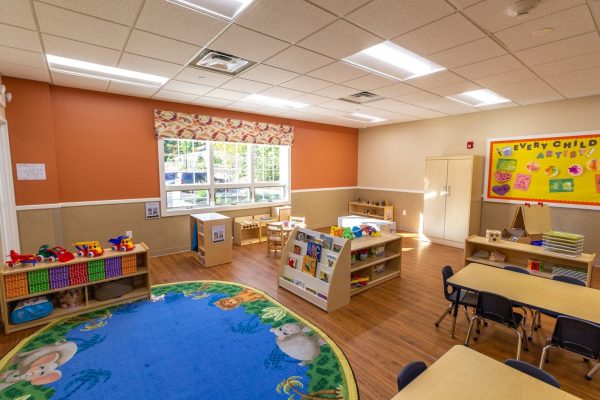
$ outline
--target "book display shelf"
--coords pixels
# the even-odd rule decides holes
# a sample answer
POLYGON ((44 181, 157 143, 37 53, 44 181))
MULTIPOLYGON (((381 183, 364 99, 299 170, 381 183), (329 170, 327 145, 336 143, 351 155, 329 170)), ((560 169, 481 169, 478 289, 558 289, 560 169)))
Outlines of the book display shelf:
POLYGON ((401 236, 384 233, 377 237, 365 237, 349 240, 304 228, 297 227, 293 231, 282 253, 278 280, 279 285, 326 311, 330 312, 350 303, 351 296, 376 286, 400 275, 401 245, 401 236), (359 253, 364 253, 363 260, 352 263, 352 253, 359 253), (359 278, 359 282, 351 282, 359 278))
POLYGON ((576 257, 548 251, 538 246, 504 240, 489 243, 485 237, 477 236, 470 236, 465 242, 464 264, 466 265, 473 262, 494 267, 503 268, 507 266, 516 266, 528 270, 530 274, 550 279, 555 275, 562 275, 574 277, 584 281, 589 288, 591 281, 592 268, 596 258, 596 254, 582 253, 576 257), (486 253, 490 254, 495 251, 505 257, 504 261, 496 260, 490 260, 489 256, 485 257, 486 253))
POLYGON ((348 209, 349 214, 378 219, 389 221, 394 221, 394 206, 392 205, 381 206, 372 204, 369 204, 365 202, 349 202, 348 209))
POLYGON ((91 258, 85 257, 79 257, 67 262, 42 262, 32 266, 17 265, 12 267, 0 266, 0 303, 5 334, 46 324, 57 318, 94 310, 122 303, 150 297, 150 274, 148 264, 148 247, 143 243, 139 243, 133 250, 126 252, 107 250, 100 256, 91 258), (19 301, 76 288, 84 288, 84 303, 74 308, 55 308, 50 315, 32 321, 16 324, 12 323, 10 319, 11 311, 19 301), (92 285, 122 279, 133 277, 133 291, 119 297, 104 301, 94 300, 92 285))

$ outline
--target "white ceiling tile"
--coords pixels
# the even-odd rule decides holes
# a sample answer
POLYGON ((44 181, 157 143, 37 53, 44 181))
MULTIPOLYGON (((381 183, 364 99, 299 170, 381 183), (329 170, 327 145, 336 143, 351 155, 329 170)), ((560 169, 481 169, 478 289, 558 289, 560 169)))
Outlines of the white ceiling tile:
POLYGON ((510 54, 505 55, 478 62, 453 69, 454 72, 459 75, 471 80, 487 76, 494 75, 519 69, 523 67, 523 64, 510 54))
POLYGON ((440 96, 447 96, 461 93, 469 91, 478 90, 483 88, 476 84, 469 81, 464 81, 466 82, 462 82, 445 86, 430 89, 430 91, 440 96))
POLYGON ((418 0, 374 0, 374 1, 360 8, 347 16, 347 19, 364 28, 386 39, 390 39, 419 27, 425 25, 452 13, 456 11, 443 0, 430 0, 426 1, 418 0))
POLYGON ((562 96, 546 83, 538 79, 529 82, 525 82, 494 88, 494 92, 495 92, 511 100, 516 103, 523 105, 528 104, 540 103, 549 101, 562 100, 562 96))
POLYGON ((311 105, 314 105, 324 103, 330 101, 330 98, 316 95, 312 94, 305 94, 296 98, 295 97, 295 101, 311 105))
POLYGON ((35 68, 43 69, 47 68, 42 54, 18 49, 13 48, 4 46, 0 46, 0 62, 4 63, 8 63, 27 66, 35 68))
POLYGON ((487 88, 492 88, 500 86, 504 86, 515 83, 531 81, 537 78, 537 76, 529 70, 525 68, 521 68, 521 69, 490 76, 474 79, 475 82, 487 88))
POLYGON ((359 91, 356 89, 347 87, 339 85, 334 85, 314 92, 314 94, 327 97, 334 98, 338 98, 345 97, 349 95, 357 93, 359 91))
POLYGON ((428 56, 429 59, 447 68, 453 68, 496 57, 507 53, 506 51, 491 39, 488 36, 456 47, 433 54, 428 56))
POLYGON ((41 32, 102 46, 120 50, 124 47, 126 41, 129 33, 129 28, 124 26, 62 9, 42 3, 34 2, 36 15, 40 28, 41 32))
POLYGON ((548 82, 552 85, 564 85, 571 84, 584 83, 587 81, 595 81, 600 79, 600 67, 594 67, 578 71, 557 75, 552 76, 547 78, 548 82))
POLYGON ((241 74, 242 78, 253 80, 260 82, 276 85, 288 80, 293 79, 299 75, 296 73, 266 65, 261 64, 252 68, 241 74))
POLYGON ((237 21, 237 23, 257 31, 294 43, 309 35, 333 21, 336 17, 322 10, 315 6, 303 1, 293 0, 257 0, 237 21))
POLYGON ((42 52, 37 32, 18 27, 0 24, 0 45, 18 48, 20 49, 38 52, 42 52))
POLYGON ((285 117, 285 116, 289 111, 289 109, 286 109, 278 107, 264 107, 265 106, 262 107, 253 113, 258 113, 262 115, 268 115, 281 117, 285 117))
POLYGON ((0 75, 32 80, 39 81, 48 82, 50 81, 49 72, 45 69, 32 67, 9 63, 0 62, 0 75))
POLYGON ((421 90, 408 94, 402 95, 403 96, 394 97, 394 99, 405 103, 416 105, 423 102, 437 99, 440 96, 421 90))
POLYGON ((299 90, 310 93, 327 87, 332 86, 332 83, 305 75, 303 75, 283 83, 279 85, 287 88, 299 90))
POLYGON ((440 116, 445 115, 441 113, 398 101, 389 99, 380 100, 368 103, 369 107, 377 108, 389 111, 396 113, 417 117, 427 118, 440 116))
POLYGON ((319 107, 324 108, 340 111, 349 112, 358 112, 366 110, 366 106, 353 103, 340 100, 332 100, 325 103, 319 104, 319 107))
POLYGON ((2 0, 2 5, 0 8, 0 22, 18 26, 30 29, 36 29, 36 25, 34 20, 33 13, 30 7, 30 2, 21 0, 2 0))
POLYGON ((152 96, 152 98, 162 100, 178 102, 183 103, 189 103, 196 99, 199 96, 180 92, 176 92, 162 89, 152 96))
POLYGON ((232 101, 230 100, 221 99, 206 97, 200 97, 192 102, 193 105, 194 104, 204 106, 220 108, 224 107, 232 103, 232 101))
POLYGON ((391 98, 419 91, 419 89, 404 83, 399 83, 374 90, 373 92, 383 97, 391 98))
POLYGON ((175 80, 171 80, 165 84, 162 88, 163 89, 191 94, 198 96, 203 95, 214 89, 210 86, 199 85, 194 83, 186 82, 175 80))
POLYGON ((248 93, 257 93, 272 87, 270 84, 262 83, 245 79, 239 78, 235 78, 220 86, 221 88, 226 89, 238 91, 248 93))
POLYGON ((234 102, 229 104, 224 108, 240 111, 250 112, 260 110, 258 109, 264 108, 264 105, 246 102, 240 101, 236 102, 234 102))
POLYGON ((160 36, 135 29, 132 32, 125 48, 127 52, 179 64, 186 64, 200 51, 199 47, 179 41, 160 36))
POLYGON ((210 92, 205 95, 207 97, 212 97, 226 100, 237 101, 248 97, 248 93, 246 93, 235 91, 217 88, 210 92))
POLYGON ((346 112, 332 109, 325 108, 318 106, 309 106, 301 109, 301 112, 309 113, 324 116, 341 116, 346 114, 346 112))
POLYGON ((309 0, 310 2, 323 8, 339 16, 343 16, 365 4, 371 0, 309 0))
POLYGON ((56 85, 63 86, 72 87, 76 88, 103 92, 107 90, 109 84, 109 80, 104 80, 88 78, 84 77, 65 74, 53 72, 51 72, 52 79, 52 83, 56 85))
POLYGON ((204 46, 218 33, 227 26, 225 21, 200 13, 191 11, 185 8, 163 0, 146 0, 136 23, 136 27, 143 30, 186 42, 200 46, 204 46))
POLYGON ((277 98, 286 99, 294 99, 306 93, 299 91, 286 88, 282 87, 273 87, 260 93, 260 95, 263 95, 277 98))
POLYGON ((336 61, 333 59, 305 49, 296 46, 292 46, 265 61, 265 64, 303 74, 336 61))
POLYGON ((367 75, 366 71, 352 66, 343 62, 337 62, 311 72, 307 74, 307 75, 331 82, 335 83, 339 83, 367 75))
POLYGON ((450 114, 460 114, 473 112, 480 111, 476 108, 472 107, 453 101, 444 97, 434 100, 422 103, 422 106, 435 111, 450 114))
POLYGON ((301 46, 325 55, 340 59, 349 56, 362 50, 382 42, 382 40, 376 36, 343 20, 337 20, 337 21, 297 44, 301 46))
POLYGON ((453 5, 459 9, 463 9, 473 5, 482 1, 483 0, 449 0, 453 5))
POLYGON ((428 89, 445 86, 458 83, 465 82, 465 79, 449 71, 442 71, 433 74, 409 80, 405 82, 411 85, 423 89, 428 89))
POLYGON ((517 51, 533 47, 596 30, 595 25, 588 8, 585 4, 578 7, 573 8, 521 24, 512 28, 494 34, 512 51, 517 51), (545 34, 533 34, 535 32, 548 27, 554 29, 550 32, 545 34))
POLYGON ((119 82, 111 81, 108 88, 107 92, 118 94, 139 97, 146 98, 150 97, 157 92, 157 88, 136 85, 132 85, 126 84, 119 82))
POLYGON ((496 32, 552 13, 584 3, 585 0, 545 0, 540 2, 537 6, 532 9, 527 17, 522 19, 518 19, 509 15, 507 11, 508 7, 517 1, 514 0, 486 0, 470 7, 465 10, 466 15, 491 32, 496 32))
POLYGON ((260 62, 269 57, 270 57, 289 46, 286 42, 258 33, 237 25, 232 25, 214 41, 210 45, 211 49, 234 55, 257 62, 260 62))
POLYGON ((187 67, 175 77, 176 79, 189 82, 215 87, 219 86, 233 78, 232 76, 207 71, 191 67, 187 67))
POLYGON ((347 81, 343 82, 344 85, 350 87, 357 89, 370 91, 387 86, 390 86, 397 82, 397 81, 374 74, 369 74, 364 76, 347 81))
POLYGON ((394 39, 392 41, 407 49, 423 56, 451 48, 462 44, 485 36, 484 32, 482 31, 460 14, 456 13, 394 39))
POLYGON ((128 53, 123 53, 121 60, 119 63, 119 67, 136 71, 146 73, 167 77, 172 77, 179 71, 180 67, 179 65, 136 55, 128 53))
POLYGON ((595 79, 589 79, 585 81, 576 82, 568 83, 564 83, 554 84, 554 87, 558 90, 565 96, 568 98, 573 98, 587 96, 596 95, 600 94, 600 78, 595 79))
POLYGON ((600 66, 600 52, 595 52, 587 54, 564 59, 534 66, 531 67, 534 71, 543 77, 547 77, 551 76, 600 66))
POLYGON ((143 0, 104 0, 100 1, 96 0, 44 0, 44 2, 96 17, 108 20, 129 26, 133 24, 143 2, 143 0))
POLYGON ((515 53, 517 57, 529 65, 536 65, 571 57, 577 56, 593 52, 600 51, 600 38, 598 32, 591 32, 586 34, 581 35, 540 46, 515 53))
POLYGON ((59 56, 81 60, 94 63, 111 66, 116 66, 120 56, 120 51, 63 38, 46 34, 42 34, 42 39, 46 53, 59 56))
POLYGON ((504 102, 506 103, 502 103, 484 106, 480 106, 479 108, 483 110, 491 110, 505 108, 515 107, 519 106, 519 105, 513 102, 504 102))
POLYGON ((592 14, 594 17, 597 23, 600 23, 600 1, 594 1, 590 3, 589 3, 592 14))

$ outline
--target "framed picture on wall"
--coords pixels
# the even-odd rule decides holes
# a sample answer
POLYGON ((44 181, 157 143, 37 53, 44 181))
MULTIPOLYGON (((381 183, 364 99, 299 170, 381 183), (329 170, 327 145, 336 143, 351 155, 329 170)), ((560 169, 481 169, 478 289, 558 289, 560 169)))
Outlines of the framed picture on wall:
POLYGON ((155 219, 160 218, 160 202, 148 202, 146 203, 145 204, 145 218, 148 219, 155 219))

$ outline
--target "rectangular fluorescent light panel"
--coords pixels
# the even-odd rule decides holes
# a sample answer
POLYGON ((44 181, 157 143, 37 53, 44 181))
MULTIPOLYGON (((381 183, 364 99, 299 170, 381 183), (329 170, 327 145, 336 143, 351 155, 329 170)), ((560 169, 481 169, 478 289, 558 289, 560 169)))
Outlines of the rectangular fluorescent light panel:
POLYGON ((297 109, 302 108, 308 106, 308 104, 267 96, 256 94, 251 94, 244 99, 244 101, 270 106, 281 108, 290 109, 297 109))
POLYGON ((189 9, 193 11, 205 13, 228 20, 232 20, 250 4, 255 0, 166 0, 172 3, 189 9))
POLYGON ((491 90, 485 89, 478 90, 470 91, 451 96, 446 96, 450 99, 470 106, 477 107, 487 106, 492 105, 510 102, 510 100, 501 96, 491 90))
POLYGON ((47 54, 46 56, 50 69, 56 72, 104 80, 110 80, 135 85, 155 87, 159 87, 166 83, 169 78, 135 71, 98 64, 47 54))
POLYGON ((447 69, 403 48, 389 41, 385 41, 377 45, 367 48, 342 60, 359 67, 394 79, 403 80, 407 80, 435 73, 447 69))

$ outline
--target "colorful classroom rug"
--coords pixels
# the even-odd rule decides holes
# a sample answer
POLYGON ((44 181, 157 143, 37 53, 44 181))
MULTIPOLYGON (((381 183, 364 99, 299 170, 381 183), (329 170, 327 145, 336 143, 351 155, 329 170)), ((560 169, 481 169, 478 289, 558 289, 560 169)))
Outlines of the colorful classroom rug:
POLYGON ((312 400, 325 399, 354 400, 358 398, 357 387, 348 361, 333 341, 317 328, 264 293, 253 288, 229 282, 211 281, 194 281, 152 287, 152 299, 134 302, 57 321, 23 341, 0 361, 0 399, 22 400, 111 399, 257 399, 312 400))

